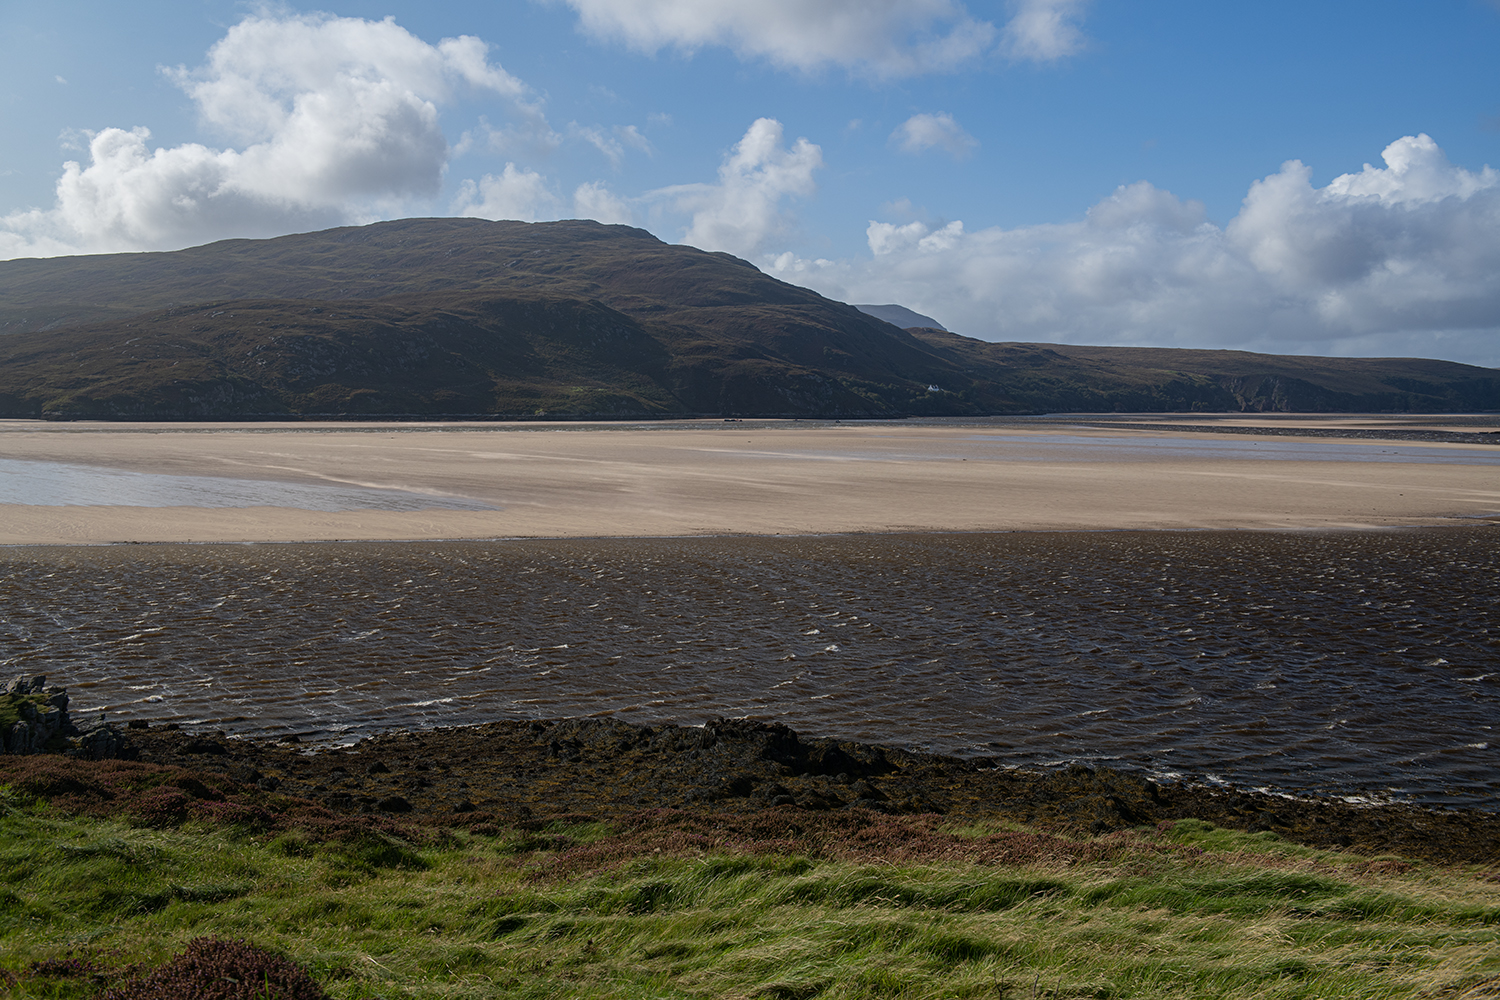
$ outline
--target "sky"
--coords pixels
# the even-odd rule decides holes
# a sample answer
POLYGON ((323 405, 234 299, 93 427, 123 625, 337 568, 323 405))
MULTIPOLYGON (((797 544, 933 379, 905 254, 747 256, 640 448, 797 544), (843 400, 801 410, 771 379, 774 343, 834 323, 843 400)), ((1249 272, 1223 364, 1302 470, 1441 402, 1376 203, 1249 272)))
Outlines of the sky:
POLYGON ((769 273, 850 303, 901 303, 962 334, 987 340, 1232 349, 1291 354, 1441 358, 1500 368, 1500 30, 1500 0, 1260 2, 1181 0, 452 0, 265 5, 220 0, 0 3, 0 258, 175 249, 226 238, 263 237, 411 216, 594 220, 642 226, 664 240, 740 255, 769 273))

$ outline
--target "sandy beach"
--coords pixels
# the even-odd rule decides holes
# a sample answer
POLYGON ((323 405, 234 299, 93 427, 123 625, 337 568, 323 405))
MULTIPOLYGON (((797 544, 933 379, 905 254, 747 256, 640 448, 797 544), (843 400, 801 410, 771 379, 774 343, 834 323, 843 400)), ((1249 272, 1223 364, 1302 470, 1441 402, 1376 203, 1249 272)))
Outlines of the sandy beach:
POLYGON ((1221 418, 1192 415, 1192 421, 1282 428, 1277 438, 1212 433, 1088 426, 1085 418, 984 423, 758 421, 639 424, 213 424, 0 422, 0 460, 11 460, 9 475, 24 478, 32 462, 156 475, 402 491, 491 507, 478 510, 314 510, 283 506, 136 506, 102 495, 84 503, 0 503, 0 544, 148 542, 368 540, 1080 529, 1343 529, 1500 522, 1500 449, 1493 445, 1286 436, 1287 428, 1464 429, 1461 418, 1221 418))

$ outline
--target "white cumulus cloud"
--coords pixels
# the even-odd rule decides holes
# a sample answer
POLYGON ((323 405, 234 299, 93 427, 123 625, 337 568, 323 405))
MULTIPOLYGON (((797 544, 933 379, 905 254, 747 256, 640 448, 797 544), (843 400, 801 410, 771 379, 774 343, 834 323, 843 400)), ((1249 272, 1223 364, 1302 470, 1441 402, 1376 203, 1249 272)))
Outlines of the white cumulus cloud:
POLYGON ((151 148, 149 130, 108 128, 89 135, 88 163, 68 162, 58 183, 54 207, 0 217, 0 255, 168 249, 228 236, 261 236, 374 218, 438 193, 450 151, 438 123, 438 108, 464 90, 493 92, 511 100, 521 116, 537 116, 523 83, 488 60, 486 44, 468 35, 429 45, 389 19, 375 21, 318 14, 256 14, 242 20, 211 48, 203 67, 166 71, 193 101, 204 125, 236 145, 218 149, 197 143, 151 148))
POLYGON ((531 222, 556 219, 560 200, 551 190, 545 178, 538 172, 519 168, 513 163, 507 163, 500 175, 485 174, 478 182, 467 180, 462 183, 453 209, 454 215, 495 220, 505 219, 531 222))
POLYGON ((878 77, 901 77, 952 70, 978 57, 992 46, 999 32, 991 22, 975 19, 955 0, 563 0, 576 11, 583 29, 598 38, 617 41, 651 54, 668 47, 690 52, 706 46, 727 46, 744 58, 764 58, 778 67, 808 72, 831 66, 878 77))
POLYGON ((747 257, 760 252, 769 240, 784 236, 794 224, 781 205, 788 196, 809 196, 815 189, 814 172, 823 166, 821 148, 802 137, 789 146, 783 145, 784 126, 774 119, 762 118, 754 122, 720 165, 718 183, 678 185, 649 193, 646 199, 661 202, 692 217, 682 242, 707 250, 721 250, 747 257))
POLYGON ((1081 19, 1086 0, 1018 0, 1013 4, 1014 12, 1004 29, 1003 49, 1012 59, 1042 62, 1052 61, 1075 54, 1083 49, 1086 41, 1077 23, 1081 19))
POLYGON ((969 156, 978 145, 978 141, 968 133, 947 113, 930 114, 922 113, 911 117, 893 132, 890 138, 903 151, 917 153, 933 148, 941 148, 959 160, 969 156))
POLYGON ((1142 182, 1120 188, 1076 222, 967 232, 960 221, 935 229, 924 223, 871 222, 866 232, 871 257, 812 269, 779 259, 771 267, 844 301, 893 301, 934 316, 955 332, 990 340, 1225 348, 1350 356, 1429 356, 1500 367, 1500 173, 1489 167, 1474 172, 1452 164, 1433 140, 1421 134, 1393 142, 1384 151, 1384 165, 1340 176, 1321 188, 1313 187, 1307 166, 1291 160, 1276 173, 1252 184, 1238 215, 1222 228, 1209 221, 1202 206, 1142 182))
POLYGON ((586 182, 575 189, 573 198, 574 216, 581 219, 590 219, 607 224, 637 225, 636 215, 629 202, 613 193, 601 182, 586 182))

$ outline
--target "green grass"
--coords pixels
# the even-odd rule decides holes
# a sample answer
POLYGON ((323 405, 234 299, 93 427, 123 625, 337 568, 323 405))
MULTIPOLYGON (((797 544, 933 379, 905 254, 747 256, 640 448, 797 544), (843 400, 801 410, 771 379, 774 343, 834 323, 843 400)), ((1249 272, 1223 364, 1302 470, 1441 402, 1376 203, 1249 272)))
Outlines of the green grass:
POLYGON ((829 997, 1090 997, 1237 997, 1254 998, 1454 996, 1500 974, 1500 883, 1493 874, 1324 853, 1191 822, 1135 837, 1140 847, 1099 863, 1042 862, 1004 869, 952 862, 903 865, 831 861, 785 853, 634 854, 601 824, 484 836, 452 831, 416 845, 374 833, 352 842, 314 844, 301 834, 253 835, 219 827, 141 828, 119 821, 71 817, 19 802, 0 791, 0 969, 14 976, 10 996, 67 999, 95 994, 88 981, 26 976, 30 963, 73 956, 106 966, 155 965, 201 935, 241 938, 295 958, 335 997, 829 997), (583 864, 558 848, 593 843, 583 864))
POLYGON ((8 728, 23 718, 22 711, 22 706, 28 704, 39 712, 48 708, 48 695, 38 693, 21 695, 0 692, 0 728, 8 728))

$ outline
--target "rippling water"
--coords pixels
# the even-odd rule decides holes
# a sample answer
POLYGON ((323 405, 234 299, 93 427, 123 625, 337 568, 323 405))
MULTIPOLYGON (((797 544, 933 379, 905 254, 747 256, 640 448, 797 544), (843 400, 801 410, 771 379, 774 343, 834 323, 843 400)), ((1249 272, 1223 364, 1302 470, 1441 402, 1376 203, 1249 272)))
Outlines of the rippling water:
POLYGON ((386 728, 474 723, 501 717, 612 714, 631 721, 701 722, 717 715, 777 718, 803 731, 1044 765, 1084 760, 1253 785, 1500 809, 1500 531, 1481 529, 1351 533, 1047 533, 211 546, 169 545, 0 549, 0 665, 6 673, 46 673, 70 688, 78 712, 177 720, 248 734, 289 732, 345 738, 386 728))
POLYGON ((492 510, 493 506, 467 498, 405 490, 357 486, 343 483, 299 484, 256 479, 147 473, 57 462, 0 458, 0 503, 45 506, 86 505, 156 507, 190 506, 211 508, 273 506, 322 511, 374 510, 413 511, 429 509, 492 510))

